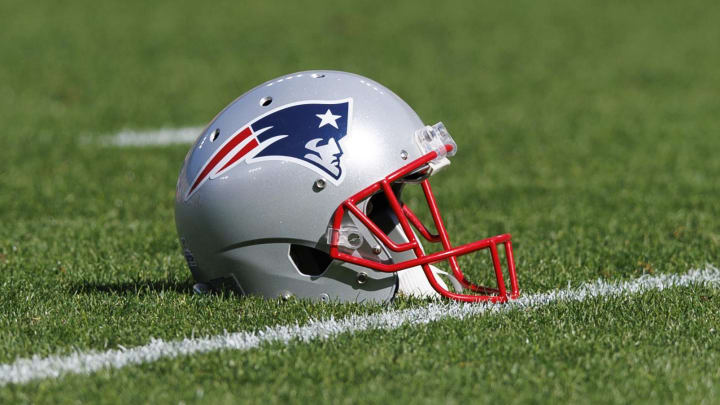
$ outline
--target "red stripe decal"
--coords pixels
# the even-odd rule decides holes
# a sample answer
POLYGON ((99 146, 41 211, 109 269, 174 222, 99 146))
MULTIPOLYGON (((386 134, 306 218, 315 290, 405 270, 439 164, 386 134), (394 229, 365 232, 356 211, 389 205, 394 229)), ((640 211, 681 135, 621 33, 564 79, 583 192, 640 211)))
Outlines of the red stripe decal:
POLYGON ((231 165, 240 159, 257 146, 259 145, 257 139, 253 139, 247 144, 232 158, 217 172, 219 173, 223 171, 231 165))
MULTIPOLYGON (((245 139, 253 133, 249 127, 246 127, 237 134, 211 158, 210 162, 205 167, 195 181, 187 194, 191 194, 194 190, 209 174, 219 163, 224 158, 239 144, 245 139)), ((258 144, 256 140, 254 144, 258 144)), ((254 142, 250 142, 251 145, 254 142)))

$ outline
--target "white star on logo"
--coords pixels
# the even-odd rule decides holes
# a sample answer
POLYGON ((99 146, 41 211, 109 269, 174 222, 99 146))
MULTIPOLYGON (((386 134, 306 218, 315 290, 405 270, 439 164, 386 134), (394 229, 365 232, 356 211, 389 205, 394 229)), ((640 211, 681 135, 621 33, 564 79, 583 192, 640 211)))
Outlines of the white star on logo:
POLYGON ((336 120, 342 117, 339 115, 333 115, 329 108, 325 114, 316 114, 316 117, 320 118, 321 120, 319 127, 320 128, 327 124, 331 125, 337 129, 339 129, 336 120))

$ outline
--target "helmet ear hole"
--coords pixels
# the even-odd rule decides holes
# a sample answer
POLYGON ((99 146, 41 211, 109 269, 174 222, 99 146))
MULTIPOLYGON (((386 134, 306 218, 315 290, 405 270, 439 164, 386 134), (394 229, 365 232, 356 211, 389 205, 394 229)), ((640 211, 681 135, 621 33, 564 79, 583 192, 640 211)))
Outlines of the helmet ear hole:
POLYGON ((310 276, 318 276, 325 272, 332 261, 331 256, 327 253, 314 248, 295 244, 291 244, 289 252, 289 256, 300 273, 310 276))

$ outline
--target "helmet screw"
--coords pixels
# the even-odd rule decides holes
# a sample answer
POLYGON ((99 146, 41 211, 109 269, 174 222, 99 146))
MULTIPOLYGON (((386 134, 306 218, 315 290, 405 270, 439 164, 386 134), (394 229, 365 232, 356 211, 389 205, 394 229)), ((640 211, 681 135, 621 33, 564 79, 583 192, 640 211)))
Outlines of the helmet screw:
POLYGON ((362 285, 366 283, 368 279, 368 277, 367 273, 363 272, 360 272, 357 276, 357 283, 360 285, 362 285))
POLYGON ((379 255, 382 251, 383 250, 379 247, 381 246, 375 246, 372 248, 372 252, 377 255, 378 253, 379 255))
POLYGON ((317 179, 314 184, 314 187, 317 191, 322 190, 326 187, 326 183, 324 179, 317 179))
POLYGON ((323 294, 320 294, 320 298, 322 302, 328 302, 330 299, 329 295, 325 293, 321 293, 323 294))
POLYGON ((401 159, 403 160, 407 160, 408 156, 408 152, 405 150, 401 150, 400 155, 401 159))
POLYGON ((360 234, 356 233, 350 233, 347 237, 348 243, 353 246, 360 246, 362 243, 362 238, 360 234))
POLYGON ((287 301, 291 299, 293 297, 292 293, 288 291, 284 291, 281 296, 281 297, 283 301, 287 301))

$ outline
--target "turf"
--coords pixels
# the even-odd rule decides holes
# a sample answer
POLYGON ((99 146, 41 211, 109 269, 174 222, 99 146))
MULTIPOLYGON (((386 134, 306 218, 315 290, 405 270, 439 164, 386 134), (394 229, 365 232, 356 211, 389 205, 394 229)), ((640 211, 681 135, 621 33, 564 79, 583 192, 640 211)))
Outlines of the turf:
MULTIPOLYGON (((474 2, 354 2, 283 4, 226 2, 203 7, 188 3, 127 1, 120 4, 5 1, 0 3, 0 117, 3 145, 0 156, 0 363, 23 357, 144 344, 152 337, 168 339, 260 328, 321 317, 381 311, 385 306, 329 305, 240 298, 231 294, 199 297, 190 294, 192 284, 175 236, 172 207, 175 180, 188 146, 113 149, 92 141, 119 130, 202 125, 230 101, 257 83, 285 73, 317 67, 364 73, 405 98, 428 124, 443 120, 460 146, 451 168, 432 180, 455 243, 506 232, 512 233, 523 294, 579 284, 594 279, 627 279, 654 272, 672 273, 717 262, 720 255, 720 123, 718 25, 720 6, 713 2, 474 2)), ((264 347, 250 352, 222 352, 111 371, 0 388, 0 402, 277 402, 318 400, 322 402, 426 402, 503 399, 509 402, 718 402, 718 291, 680 289, 636 297, 551 306, 537 311, 350 336, 318 344, 264 347)), ((464 262, 478 278, 487 274, 481 260, 468 259, 464 262)), ((391 307, 419 305, 423 302, 398 300, 391 307)))
POLYGON ((223 351, 174 361, 163 361, 128 369, 98 372, 92 379, 82 376, 71 376, 58 383, 50 380, 31 384, 14 399, 52 400, 66 398, 68 391, 76 393, 69 399, 93 402, 205 402, 209 403, 264 402, 384 403, 390 400, 401 403, 453 403, 474 402, 533 403, 554 400, 572 403, 619 403, 714 402, 720 393, 718 389, 720 350, 717 335, 719 297, 716 290, 683 288, 672 294, 650 292, 638 297, 594 300, 589 302, 553 305, 534 311, 515 311, 502 316, 489 316, 467 321, 448 321, 391 332, 373 331, 314 344, 268 345, 250 352, 223 351), (150 386, 137 381, 151 381, 150 386))

